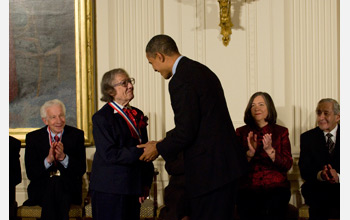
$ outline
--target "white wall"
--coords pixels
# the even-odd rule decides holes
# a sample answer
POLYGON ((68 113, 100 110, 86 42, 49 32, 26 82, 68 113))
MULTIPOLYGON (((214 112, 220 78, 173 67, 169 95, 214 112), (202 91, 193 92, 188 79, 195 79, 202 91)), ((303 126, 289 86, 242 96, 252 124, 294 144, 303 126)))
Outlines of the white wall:
MULTIPOLYGON (((233 124, 236 128, 243 125, 243 114, 249 98, 256 91, 267 91, 274 100, 278 114, 278 123, 289 129, 293 155, 297 157, 299 153, 299 137, 301 133, 315 126, 315 109, 319 98, 330 97, 339 100, 339 0, 232 0, 231 18, 234 25, 229 45, 225 47, 221 40, 219 21, 219 4, 217 0, 116 0, 97 0, 96 5, 98 100, 101 96, 99 85, 103 74, 110 69, 118 67, 125 68, 136 79, 135 90, 135 98, 131 104, 143 110, 150 119, 149 128, 149 140, 158 140, 164 137, 166 131, 173 128, 173 116, 168 93, 167 83, 159 74, 155 73, 145 57, 145 47, 151 37, 161 33, 168 34, 174 38, 182 54, 205 64, 217 74, 223 86, 233 124)), ((164 162, 160 157, 154 163, 161 173, 158 177, 158 202, 163 205, 162 192, 169 180, 164 168, 164 162)), ((27 182, 25 173, 22 173, 23 181, 17 188, 17 200, 20 205, 24 201, 27 182)), ((93 146, 87 149, 88 169, 91 170, 91 162, 95 151, 93 146)), ((22 148, 20 159, 24 159, 24 152, 22 148)), ((105 103, 98 102, 98 109, 105 103)), ((22 170, 24 165, 22 160, 22 170)))

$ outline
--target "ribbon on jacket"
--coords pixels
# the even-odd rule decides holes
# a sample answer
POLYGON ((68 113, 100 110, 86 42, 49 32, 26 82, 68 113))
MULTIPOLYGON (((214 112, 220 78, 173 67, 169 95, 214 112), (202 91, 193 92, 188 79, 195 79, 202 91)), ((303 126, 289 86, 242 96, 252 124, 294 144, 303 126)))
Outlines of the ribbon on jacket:
POLYGON ((113 100, 112 102, 108 102, 108 104, 122 116, 127 123, 128 126, 130 131, 131 131, 133 137, 138 138, 139 142, 142 143, 142 141, 140 133, 130 118, 113 100))

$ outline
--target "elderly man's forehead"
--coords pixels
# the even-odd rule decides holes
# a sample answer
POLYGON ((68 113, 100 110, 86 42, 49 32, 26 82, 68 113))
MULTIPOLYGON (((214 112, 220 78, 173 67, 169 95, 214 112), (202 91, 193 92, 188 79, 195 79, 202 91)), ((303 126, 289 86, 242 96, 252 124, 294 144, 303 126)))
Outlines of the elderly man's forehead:
POLYGON ((317 107, 317 109, 325 109, 325 108, 329 109, 329 108, 333 109, 334 106, 332 102, 321 102, 323 103, 319 103, 317 107))

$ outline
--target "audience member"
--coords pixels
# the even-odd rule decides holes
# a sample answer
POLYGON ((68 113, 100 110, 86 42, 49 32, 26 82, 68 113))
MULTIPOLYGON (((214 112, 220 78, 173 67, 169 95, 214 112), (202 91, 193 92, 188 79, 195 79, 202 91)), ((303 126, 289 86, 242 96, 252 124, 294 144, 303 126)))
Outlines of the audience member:
POLYGON ((300 154, 299 165, 301 176, 305 181, 301 188, 301 191, 307 205, 309 205, 309 210, 310 220, 321 220, 331 218, 340 218, 340 181, 339 177, 340 173, 340 107, 337 101, 333 99, 327 98, 319 101, 316 109, 317 119, 317 127, 303 133, 300 138, 300 154))
POLYGON ((20 159, 19 161, 20 155, 21 141, 11 136, 9 136, 9 214, 10 220, 12 220, 16 219, 16 211, 17 207, 16 196, 16 185, 17 185, 22 182, 21 172, 20 159))
POLYGON ((26 172, 30 183, 28 186, 28 199, 23 205, 31 206, 39 204, 42 208, 41 220, 69 220, 69 210, 71 204, 82 205, 82 177, 86 171, 86 157, 84 143, 84 132, 76 128, 66 125, 66 111, 65 106, 61 101, 54 99, 44 103, 40 109, 40 114, 42 119, 46 126, 35 131, 31 132, 26 135, 25 161, 26 172))
POLYGON ((233 219, 233 211, 237 190, 237 182, 243 171, 241 163, 245 160, 243 154, 240 150, 227 106, 222 86, 217 76, 206 66, 181 55, 173 39, 166 35, 157 35, 150 40, 146 47, 146 56, 155 71, 160 73, 166 79, 171 78, 169 85, 170 98, 175 117, 175 128, 168 132, 163 140, 158 142, 154 141, 138 147, 144 148, 144 153, 139 160, 151 161, 155 159, 160 155, 167 161, 174 160, 180 152, 184 152, 186 190, 188 194, 190 211, 189 216, 191 220, 220 219, 228 220, 233 219))
POLYGON ((140 218, 140 205, 149 194, 149 190, 153 180, 154 167, 152 162, 139 161, 139 157, 143 154, 143 150, 136 147, 136 145, 148 142, 147 131, 147 120, 142 111, 128 104, 134 97, 134 79, 129 77, 128 73, 122 68, 111 70, 105 73, 101 81, 102 101, 107 102, 100 110, 93 115, 93 134, 96 147, 90 180, 90 189, 92 201, 92 214, 94 220, 135 220, 140 218))
POLYGON ((264 92, 257 92, 251 96, 244 114, 245 126, 237 128, 236 133, 240 141, 246 152, 246 156, 249 163, 249 171, 242 179, 238 195, 237 208, 240 219, 245 220, 247 219, 252 220, 281 220, 285 219, 291 194, 290 189, 290 184, 287 178, 287 171, 291 168, 293 161, 291 153, 291 147, 288 135, 288 129, 276 124, 277 114, 273 101, 269 94, 264 92))

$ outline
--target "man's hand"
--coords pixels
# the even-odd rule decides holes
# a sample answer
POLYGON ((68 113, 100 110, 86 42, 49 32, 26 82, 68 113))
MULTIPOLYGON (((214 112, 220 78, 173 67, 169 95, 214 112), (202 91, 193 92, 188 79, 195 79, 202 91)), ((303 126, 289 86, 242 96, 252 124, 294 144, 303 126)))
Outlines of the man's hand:
POLYGON ((339 177, 336 170, 332 168, 333 167, 329 164, 327 165, 325 165, 321 173, 321 175, 322 179, 328 182, 333 183, 339 183, 339 177))
POLYGON ((139 197, 139 200, 140 204, 144 202, 144 201, 149 195, 149 187, 146 187, 146 185, 143 189, 142 195, 139 197))
POLYGON ((59 142, 55 143, 57 142, 54 143, 55 149, 55 159, 59 161, 65 160, 64 159, 66 155, 64 152, 64 147, 62 142, 60 140, 59 142))
POLYGON ((148 162, 155 160, 159 155, 158 150, 157 152, 156 143, 157 145, 158 141, 150 141, 145 144, 137 145, 138 148, 143 148, 144 150, 144 152, 139 159, 140 160, 142 160, 148 162))
POLYGON ((55 158, 55 147, 54 145, 50 145, 52 146, 50 147, 48 156, 46 158, 47 162, 51 164, 54 162, 55 158))

